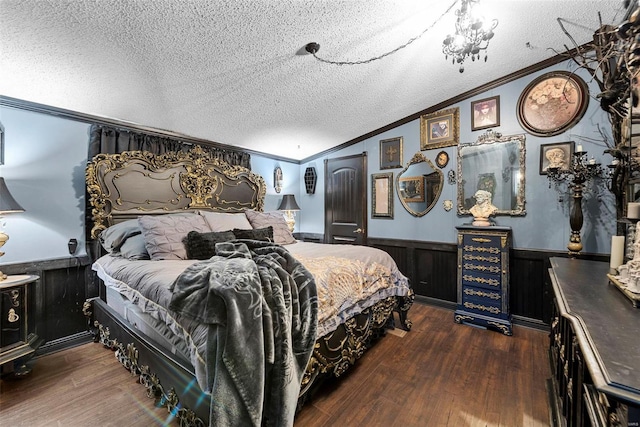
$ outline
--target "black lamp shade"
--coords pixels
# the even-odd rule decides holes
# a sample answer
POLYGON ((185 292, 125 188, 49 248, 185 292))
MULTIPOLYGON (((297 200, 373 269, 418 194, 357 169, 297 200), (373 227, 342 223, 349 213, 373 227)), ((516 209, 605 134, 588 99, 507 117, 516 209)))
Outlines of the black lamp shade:
POLYGON ((300 210, 300 208, 297 204, 295 200, 294 195, 290 194, 286 194, 288 195, 283 195, 283 199, 278 208, 278 210, 300 210))
POLYGON ((24 210, 15 199, 14 199, 5 183, 4 178, 0 177, 0 214, 8 213, 13 212, 24 212, 24 210))

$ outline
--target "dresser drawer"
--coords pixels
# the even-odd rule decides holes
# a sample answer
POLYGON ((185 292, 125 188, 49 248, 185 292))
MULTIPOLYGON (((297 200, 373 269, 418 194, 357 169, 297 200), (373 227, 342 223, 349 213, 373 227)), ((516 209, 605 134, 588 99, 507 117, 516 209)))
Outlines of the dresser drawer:
POLYGON ((465 286, 462 293, 462 305, 466 311, 487 315, 498 315, 502 313, 502 302, 501 293, 497 291, 493 291, 481 288, 465 286))
POLYGON ((500 291, 502 287, 501 275, 497 274, 486 274, 478 273, 477 271, 463 268, 461 277, 462 281, 462 286, 465 287, 469 286, 483 288, 489 290, 500 291))
POLYGON ((502 246, 501 240, 503 236, 496 234, 483 234, 481 235, 469 233, 465 233, 463 236, 462 244, 464 252, 470 252, 496 255, 499 256, 502 246))

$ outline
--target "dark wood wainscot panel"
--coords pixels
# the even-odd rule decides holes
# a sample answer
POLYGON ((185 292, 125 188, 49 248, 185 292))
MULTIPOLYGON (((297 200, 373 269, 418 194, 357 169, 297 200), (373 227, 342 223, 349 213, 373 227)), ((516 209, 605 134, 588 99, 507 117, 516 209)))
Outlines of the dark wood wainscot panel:
POLYGON ((98 291, 90 278, 92 274, 89 257, 75 257, 34 262, 3 265, 2 271, 9 275, 32 274, 39 276, 33 287, 28 301, 29 313, 29 322, 33 324, 34 332, 44 341, 37 353, 42 354, 82 342, 89 342, 91 337, 87 330, 86 319, 82 311, 84 301, 89 297, 96 296, 98 291))

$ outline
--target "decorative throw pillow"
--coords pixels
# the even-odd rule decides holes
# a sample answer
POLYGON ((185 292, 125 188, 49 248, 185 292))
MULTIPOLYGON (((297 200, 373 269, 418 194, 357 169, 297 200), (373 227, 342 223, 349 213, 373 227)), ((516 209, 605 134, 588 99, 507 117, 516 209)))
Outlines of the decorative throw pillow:
POLYGON ((273 231, 273 227, 269 226, 267 227, 248 230, 238 229, 234 229, 233 233, 237 239, 245 239, 265 241, 270 242, 274 241, 273 231))
POLYGON ((273 234, 274 242, 281 245, 296 243, 296 241, 288 227, 282 213, 278 211, 274 212, 260 212, 253 210, 248 210, 244 212, 246 216, 253 228, 263 228, 269 226, 273 226, 273 234))
POLYGON ((214 232, 208 232, 202 233, 195 231, 190 231, 184 239, 183 241, 186 249, 187 259, 207 260, 216 254, 215 247, 216 243, 224 242, 236 239, 234 232, 230 231, 214 232))
POLYGON ((185 246, 182 240, 185 238, 190 231, 207 232, 211 231, 203 217, 195 213, 177 213, 173 214, 138 216, 138 222, 142 231, 145 241, 146 248, 152 260, 172 260, 186 259, 187 257, 185 246))
POLYGON ((105 250, 110 253, 119 250, 129 237, 141 234, 141 229, 136 219, 132 219, 115 224, 102 231, 99 236, 99 241, 105 250))
POLYGON ((198 214, 202 215, 212 231, 223 231, 236 229, 251 229, 253 228, 244 213, 235 213, 213 212, 200 210, 198 214))

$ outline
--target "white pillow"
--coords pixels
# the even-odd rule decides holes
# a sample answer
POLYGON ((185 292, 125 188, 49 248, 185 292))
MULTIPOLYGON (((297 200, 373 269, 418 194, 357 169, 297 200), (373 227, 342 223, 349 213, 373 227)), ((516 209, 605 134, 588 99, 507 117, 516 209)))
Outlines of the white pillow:
POLYGON ((253 227, 247 218, 244 213, 229 213, 205 211, 200 210, 199 213, 205 220, 211 230, 212 231, 217 232, 233 230, 234 228, 239 229, 252 229, 253 227))
POLYGON ((184 245, 183 240, 190 231, 207 232, 211 231, 204 218, 196 213, 175 213, 177 214, 154 215, 138 216, 138 222, 145 240, 145 246, 152 260, 172 260, 187 259, 186 249, 184 245))

